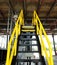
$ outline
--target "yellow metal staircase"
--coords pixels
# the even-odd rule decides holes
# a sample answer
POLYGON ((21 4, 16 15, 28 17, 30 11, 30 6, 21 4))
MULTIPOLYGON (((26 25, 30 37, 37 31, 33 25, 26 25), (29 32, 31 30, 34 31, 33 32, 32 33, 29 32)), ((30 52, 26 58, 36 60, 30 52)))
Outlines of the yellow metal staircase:
MULTIPOLYGON (((12 34, 8 43, 7 54, 6 61, 5 65, 14 65, 12 64, 14 57, 18 56, 17 55, 17 51, 18 53, 17 47, 18 49, 18 42, 17 44, 18 40, 18 37, 22 36, 20 35, 25 36, 25 35, 29 36, 27 35, 31 36, 35 35, 32 33, 35 33, 37 43, 38 47, 38 51, 33 51, 35 52, 31 51, 24 51, 24 53, 28 53, 32 52, 30 53, 39 52, 40 56, 40 59, 29 59, 25 60, 27 59, 19 60, 20 63, 22 61, 23 62, 27 61, 25 62, 32 62, 30 61, 34 62, 34 60, 38 62, 39 60, 41 63, 41 65, 45 65, 45 62, 44 55, 45 57, 48 64, 46 65, 51 65, 54 65, 53 60, 52 53, 52 49, 51 44, 44 29, 42 24, 36 12, 37 11, 34 11, 33 16, 32 22, 32 26, 26 26, 25 27, 24 22, 25 24, 23 14, 23 10, 21 10, 21 11, 15 25, 15 29, 14 27, 12 34), (47 41, 48 47, 49 51, 48 49, 49 53, 47 52, 44 40, 43 41, 42 35, 44 35, 47 41), (29 32, 31 34, 25 34, 29 32), (40 36, 40 40, 39 38, 40 36), (38 38, 38 36, 39 36, 39 37, 38 38), (44 54, 43 53, 44 51, 44 54)), ((25 39, 27 38, 24 38, 23 41, 29 41, 34 40, 36 39, 29 38, 25 39)), ((34 46, 29 44, 27 45, 30 46, 34 46)), ((22 40, 22 38, 20 39, 19 37, 19 40, 22 40)), ((19 51, 20 54, 22 51, 19 51)), ((25 45, 21 44, 22 45, 24 46, 25 45)), ((25 46, 28 46, 26 45, 26 43, 25 46)), ((18 65, 18 64, 17 63, 17 65, 18 65)))

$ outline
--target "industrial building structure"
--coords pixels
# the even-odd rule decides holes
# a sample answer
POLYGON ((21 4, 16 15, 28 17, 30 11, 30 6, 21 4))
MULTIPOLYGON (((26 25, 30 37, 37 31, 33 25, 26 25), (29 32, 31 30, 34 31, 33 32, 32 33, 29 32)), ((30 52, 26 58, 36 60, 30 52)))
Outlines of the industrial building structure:
POLYGON ((57 63, 57 0, 0 0, 0 65, 56 65, 57 63))

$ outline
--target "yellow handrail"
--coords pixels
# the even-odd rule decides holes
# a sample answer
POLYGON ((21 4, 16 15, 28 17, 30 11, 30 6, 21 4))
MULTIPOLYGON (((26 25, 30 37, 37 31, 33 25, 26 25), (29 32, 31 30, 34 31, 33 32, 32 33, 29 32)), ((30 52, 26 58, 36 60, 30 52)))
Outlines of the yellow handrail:
POLYGON ((20 29, 21 25, 25 25, 24 24, 23 11, 22 9, 17 20, 14 28, 12 34, 8 43, 7 54, 6 61, 5 65, 11 65, 13 57, 14 56, 16 56, 17 42, 18 35, 20 35, 21 30, 20 32, 21 27, 20 29), (13 42, 14 39, 14 44, 13 42), (15 36, 15 40, 14 38, 15 36), (13 47, 12 45, 13 43, 13 47), (12 48, 12 49, 11 50, 11 48, 12 48))
POLYGON ((35 10, 33 14, 32 25, 36 25, 36 31, 38 36, 39 33, 40 38, 41 46, 43 50, 41 51, 44 51, 46 58, 46 59, 48 63, 48 65, 54 65, 53 60, 52 53, 52 49, 51 44, 48 38, 43 26, 35 10), (44 35, 48 44, 49 50, 49 57, 45 46, 42 36, 42 35, 44 35))

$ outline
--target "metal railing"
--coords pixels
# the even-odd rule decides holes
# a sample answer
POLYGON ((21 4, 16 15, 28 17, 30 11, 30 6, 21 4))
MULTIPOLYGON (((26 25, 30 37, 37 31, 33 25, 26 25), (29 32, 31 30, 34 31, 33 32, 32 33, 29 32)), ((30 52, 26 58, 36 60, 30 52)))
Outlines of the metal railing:
MULTIPOLYGON (((53 57, 52 57, 52 47, 51 47, 51 44, 44 29, 42 24, 35 10, 33 15, 33 19, 32 19, 32 25, 36 25, 36 31, 38 36, 39 35, 40 36, 41 48, 42 49, 42 53, 44 51, 44 54, 45 54, 46 59, 48 63, 48 65, 54 65, 54 63, 53 63, 53 57), (43 41, 42 35, 44 35, 48 44, 48 47, 49 47, 49 54, 48 53, 45 46, 44 41, 43 41), (48 56, 49 55, 49 56, 48 56)), ((9 42, 8 42, 8 48, 7 48, 7 57, 6 57, 6 64, 5 65, 11 65, 14 56, 16 56, 16 51, 17 51, 17 40, 19 40, 17 39, 21 32, 21 25, 24 25, 23 10, 22 9, 17 20, 14 28, 12 33, 9 42), (15 41, 13 42, 13 41, 15 41)), ((43 55, 43 54, 42 54, 43 55)))
MULTIPOLYGON (((38 36, 39 34, 40 38, 41 45, 42 53, 44 50, 44 54, 48 63, 48 65, 54 65, 53 61, 52 52, 52 46, 45 31, 43 26, 36 12, 35 10, 33 14, 32 25, 36 25, 36 32, 38 36), (45 45, 45 41, 44 41, 42 36, 43 34, 46 40, 48 45, 48 49, 49 53, 48 53, 45 45)), ((43 56, 43 53, 42 54, 43 56)))
POLYGON ((12 61, 14 56, 16 56, 16 53, 17 49, 16 51, 17 47, 17 42, 18 34, 19 36, 21 31, 20 28, 21 30, 21 25, 25 25, 24 24, 23 11, 22 9, 19 15, 14 28, 9 41, 8 43, 7 52, 6 62, 5 65, 11 65, 12 61), (13 41, 14 41, 14 42, 13 43, 13 41))

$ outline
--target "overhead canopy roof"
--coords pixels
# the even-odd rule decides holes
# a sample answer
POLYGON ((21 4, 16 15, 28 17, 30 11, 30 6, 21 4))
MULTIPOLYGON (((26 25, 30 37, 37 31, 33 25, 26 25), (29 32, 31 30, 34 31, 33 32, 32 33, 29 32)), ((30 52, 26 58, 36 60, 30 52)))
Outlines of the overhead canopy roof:
MULTIPOLYGON (((47 33, 53 33, 51 32, 51 29, 54 31, 54 33, 57 33, 57 28, 56 27, 57 27, 57 0, 0 0, 0 31, 6 33, 7 23, 8 22, 8 13, 9 13, 9 11, 11 9, 12 12, 13 12, 13 14, 18 14, 22 8, 24 10, 24 14, 27 19, 30 19, 33 15, 33 11, 36 10, 46 30, 47 33), (55 29, 56 28, 56 29, 55 29)), ((11 15, 9 14, 9 15, 11 15)))

